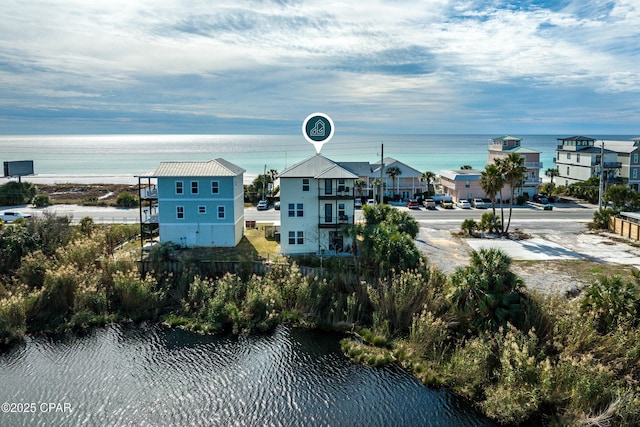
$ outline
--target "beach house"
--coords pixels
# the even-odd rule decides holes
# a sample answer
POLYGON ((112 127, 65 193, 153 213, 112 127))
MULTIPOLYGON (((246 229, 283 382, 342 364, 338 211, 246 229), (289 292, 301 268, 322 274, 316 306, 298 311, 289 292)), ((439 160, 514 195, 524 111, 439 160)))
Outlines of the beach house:
POLYGON ((630 188, 636 191, 640 191, 640 137, 632 139, 635 149, 630 155, 629 166, 629 181, 628 183, 630 188))
POLYGON ((351 239, 343 234, 343 227, 354 224, 354 185, 359 175, 322 155, 318 154, 285 169, 279 174, 280 192, 281 252, 286 255, 310 253, 329 254, 348 253, 351 249, 351 239))
POLYGON ((612 181, 619 176, 622 166, 621 162, 618 161, 618 153, 607 148, 607 143, 603 149, 602 145, 596 146, 594 138, 578 136, 563 138, 558 138, 558 143, 556 151, 556 164, 558 175, 556 180, 557 184, 566 186, 578 182, 583 182, 593 177, 599 177, 601 173, 606 182, 612 181))
POLYGON ((420 180, 423 173, 400 161, 390 157, 387 157, 382 160, 382 172, 380 162, 372 163, 371 165, 372 171, 370 176, 371 180, 382 179, 384 187, 384 195, 392 200, 405 200, 417 197, 427 190, 427 183, 420 180))
POLYGON ((160 243, 171 242, 182 247, 232 247, 237 245, 242 238, 244 229, 244 202, 243 175, 245 170, 223 159, 219 158, 204 162, 163 162, 152 172, 139 178, 147 180, 147 186, 141 193, 141 205, 146 200, 147 208, 141 208, 141 226, 152 227, 157 223, 160 243))
POLYGON ((523 139, 507 135, 491 138, 488 149, 488 157, 487 164, 494 164, 496 159, 502 159, 507 157, 512 153, 517 153, 524 159, 525 173, 525 177, 520 188, 517 190, 516 195, 526 193, 532 196, 538 193, 538 189, 541 183, 540 171, 543 167, 543 163, 540 160, 540 152, 520 145, 523 139))

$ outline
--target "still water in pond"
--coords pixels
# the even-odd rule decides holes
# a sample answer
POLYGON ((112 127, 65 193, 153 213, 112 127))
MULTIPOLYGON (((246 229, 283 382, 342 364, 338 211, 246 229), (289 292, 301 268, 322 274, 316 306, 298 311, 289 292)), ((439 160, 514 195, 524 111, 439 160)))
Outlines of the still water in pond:
POLYGON ((490 424, 449 392, 425 388, 408 373, 396 367, 370 368, 350 362, 340 352, 338 334, 279 327, 269 335, 242 337, 202 336, 155 326, 114 326, 94 330, 88 336, 34 337, 0 356, 0 402, 2 406, 0 426, 64 425, 173 426, 264 426, 482 426, 490 424))

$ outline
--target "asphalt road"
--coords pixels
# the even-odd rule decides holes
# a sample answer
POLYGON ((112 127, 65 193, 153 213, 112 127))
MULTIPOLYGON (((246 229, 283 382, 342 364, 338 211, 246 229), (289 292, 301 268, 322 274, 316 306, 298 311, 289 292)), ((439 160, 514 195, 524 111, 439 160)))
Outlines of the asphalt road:
MULTIPOLYGON (((555 232, 562 230, 573 232, 583 229, 586 223, 592 221, 594 209, 580 205, 569 205, 569 207, 556 207, 551 211, 546 211, 529 207, 514 207, 510 229, 515 229, 535 231, 539 233, 544 231, 555 232)), ((73 205, 55 205, 44 208, 35 208, 27 206, 0 208, 0 211, 7 210, 16 210, 33 215, 41 215, 45 212, 50 212, 57 215, 69 215, 75 223, 87 215, 97 223, 126 223, 130 224, 139 222, 139 212, 137 208, 128 209, 109 207, 92 207, 73 205)), ((429 210, 422 208, 418 210, 411 210, 404 207, 398 208, 408 212, 420 223, 421 227, 436 229, 449 230, 457 229, 466 218, 472 218, 478 221, 483 213, 490 212, 492 209, 445 209, 429 210)), ((280 212, 271 208, 265 211, 257 211, 254 207, 245 208, 245 220, 254 220, 260 222, 280 222, 280 212)), ((358 210, 356 214, 356 221, 362 220, 362 211, 358 210)), ((505 220, 508 215, 508 209, 505 209, 505 220)), ((495 212, 500 216, 500 209, 495 212)))

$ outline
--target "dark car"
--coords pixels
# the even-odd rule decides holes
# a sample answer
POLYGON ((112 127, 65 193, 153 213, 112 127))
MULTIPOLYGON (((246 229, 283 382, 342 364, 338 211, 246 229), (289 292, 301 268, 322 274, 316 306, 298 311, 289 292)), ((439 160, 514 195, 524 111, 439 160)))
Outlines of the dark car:
POLYGON ((406 206, 410 209, 419 209, 420 207, 420 205, 417 200, 413 199, 411 199, 407 201, 406 206))
POLYGON ((537 203, 543 204, 547 204, 549 202, 548 198, 544 195, 540 194, 537 194, 533 196, 533 201, 537 203))

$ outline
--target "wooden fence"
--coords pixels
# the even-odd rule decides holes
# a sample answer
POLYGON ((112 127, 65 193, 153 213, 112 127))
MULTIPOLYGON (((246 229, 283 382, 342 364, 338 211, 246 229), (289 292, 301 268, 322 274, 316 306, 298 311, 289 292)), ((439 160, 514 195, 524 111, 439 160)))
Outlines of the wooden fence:
POLYGON ((640 224, 631 220, 621 217, 615 217, 611 216, 609 220, 609 230, 619 235, 635 240, 640 240, 640 224))

